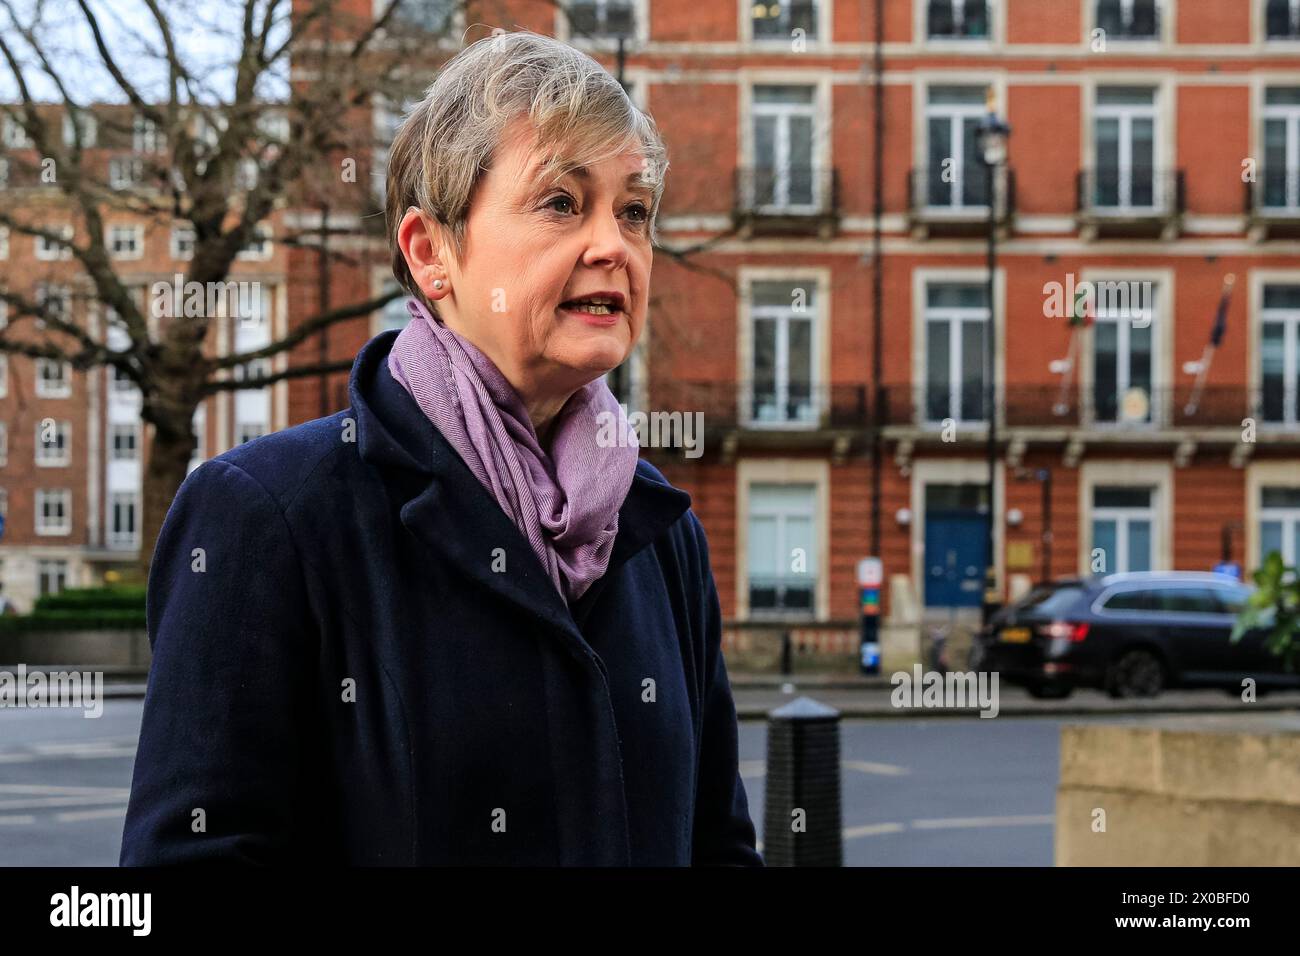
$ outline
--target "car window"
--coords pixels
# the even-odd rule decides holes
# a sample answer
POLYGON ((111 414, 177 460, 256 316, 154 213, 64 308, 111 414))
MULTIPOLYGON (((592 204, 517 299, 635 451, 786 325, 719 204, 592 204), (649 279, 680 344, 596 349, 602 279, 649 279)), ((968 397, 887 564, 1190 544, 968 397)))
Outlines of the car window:
POLYGON ((1110 611, 1155 610, 1158 606, 1156 599, 1151 591, 1139 589, 1116 592, 1103 605, 1104 609, 1110 611))
POLYGON ((1075 603, 1084 592, 1082 587, 1074 585, 1064 586, 1042 586, 1032 591, 1019 602, 1018 607, 1022 610, 1030 610, 1047 615, 1054 615, 1064 612, 1075 603))
POLYGON ((1214 592, 1211 588, 1176 587, 1159 589, 1159 609, 1171 613, 1218 614, 1223 612, 1214 592))

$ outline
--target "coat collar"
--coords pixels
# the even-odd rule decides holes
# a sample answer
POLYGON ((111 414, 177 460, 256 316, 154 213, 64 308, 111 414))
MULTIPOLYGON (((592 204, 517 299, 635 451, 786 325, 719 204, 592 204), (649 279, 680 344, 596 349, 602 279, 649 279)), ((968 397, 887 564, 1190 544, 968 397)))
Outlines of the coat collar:
POLYGON ((607 571, 570 610, 521 533, 404 388, 389 373, 387 359, 399 330, 388 330, 371 339, 359 353, 350 372, 349 393, 356 420, 358 448, 362 460, 390 474, 407 489, 399 514, 404 525, 429 547, 437 549, 499 596, 521 607, 570 638, 571 649, 584 658, 595 658, 577 627, 586 619, 599 593, 616 569, 660 536, 690 508, 690 495, 654 477, 645 462, 639 464, 628 494, 619 510, 619 527, 607 571), (494 571, 495 548, 503 548, 508 573, 494 571))

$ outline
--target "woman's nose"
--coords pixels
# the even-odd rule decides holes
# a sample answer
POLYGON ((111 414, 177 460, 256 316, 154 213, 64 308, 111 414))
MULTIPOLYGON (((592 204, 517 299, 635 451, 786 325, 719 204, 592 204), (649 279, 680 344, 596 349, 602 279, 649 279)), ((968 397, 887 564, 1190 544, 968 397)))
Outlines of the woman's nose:
POLYGON ((626 263, 629 253, 627 243, 617 216, 613 213, 595 215, 591 223, 584 258, 585 264, 594 265, 604 264, 618 266, 626 263))

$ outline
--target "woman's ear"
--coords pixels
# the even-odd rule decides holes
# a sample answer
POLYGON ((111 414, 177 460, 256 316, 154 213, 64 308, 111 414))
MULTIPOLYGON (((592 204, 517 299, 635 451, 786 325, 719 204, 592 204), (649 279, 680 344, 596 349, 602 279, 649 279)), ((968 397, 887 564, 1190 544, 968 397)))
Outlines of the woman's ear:
POLYGON ((397 230, 397 241, 415 284, 429 300, 442 298, 449 290, 449 275, 444 265, 441 237, 438 225, 415 206, 408 208, 397 230))

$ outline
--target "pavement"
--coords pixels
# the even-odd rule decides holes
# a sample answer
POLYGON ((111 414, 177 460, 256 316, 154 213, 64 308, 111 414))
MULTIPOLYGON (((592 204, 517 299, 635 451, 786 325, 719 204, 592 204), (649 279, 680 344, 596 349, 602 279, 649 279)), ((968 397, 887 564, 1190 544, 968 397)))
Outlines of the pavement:
MULTIPOLYGON (((837 709, 843 718, 973 717, 981 708, 896 706, 891 699, 896 688, 887 677, 796 675, 784 679, 778 674, 729 674, 739 720, 765 720, 771 711, 803 695, 823 704, 837 709)), ((1242 700, 1239 692, 1212 688, 1169 690, 1154 698, 1114 699, 1101 691, 1081 689, 1064 699, 1044 700, 1032 698, 1023 690, 998 680, 996 716, 1059 716, 1063 715, 1248 713, 1300 710, 1300 690, 1268 691, 1249 703, 1242 700)))

